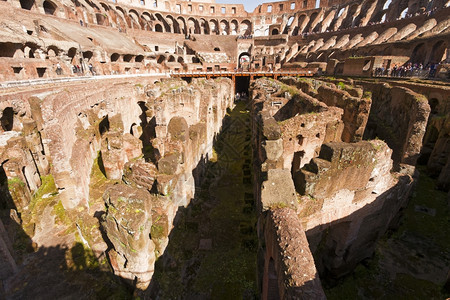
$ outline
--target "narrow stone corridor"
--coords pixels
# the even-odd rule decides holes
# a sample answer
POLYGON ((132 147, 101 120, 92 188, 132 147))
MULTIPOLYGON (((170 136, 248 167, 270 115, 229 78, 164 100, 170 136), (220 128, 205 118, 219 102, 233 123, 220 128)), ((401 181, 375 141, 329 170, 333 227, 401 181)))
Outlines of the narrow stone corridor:
POLYGON ((187 208, 180 207, 176 219, 176 224, 170 235, 169 244, 164 253, 157 261, 152 282, 152 298, 163 299, 256 299, 258 295, 256 285, 256 255, 257 251, 256 216, 252 189, 251 168, 251 138, 250 115, 245 102, 239 102, 224 120, 222 130, 217 137, 214 147, 214 154, 207 164, 203 183, 196 187, 196 196, 187 208))

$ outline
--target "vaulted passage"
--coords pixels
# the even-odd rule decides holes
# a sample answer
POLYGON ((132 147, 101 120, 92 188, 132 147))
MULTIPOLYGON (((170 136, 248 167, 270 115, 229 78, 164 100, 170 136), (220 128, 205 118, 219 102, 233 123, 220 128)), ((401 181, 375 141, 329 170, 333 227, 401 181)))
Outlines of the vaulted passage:
POLYGON ((203 183, 196 187, 196 197, 186 209, 179 208, 176 218, 177 222, 169 237, 169 244, 164 254, 157 260, 152 285, 152 296, 158 295, 160 299, 175 299, 181 296, 185 299, 203 298, 208 299, 253 299, 258 295, 256 287, 256 265, 257 237, 255 229, 256 219, 252 189, 251 164, 252 159, 250 118, 245 102, 241 100, 224 120, 221 133, 217 137, 214 148, 214 155, 206 165, 203 183))

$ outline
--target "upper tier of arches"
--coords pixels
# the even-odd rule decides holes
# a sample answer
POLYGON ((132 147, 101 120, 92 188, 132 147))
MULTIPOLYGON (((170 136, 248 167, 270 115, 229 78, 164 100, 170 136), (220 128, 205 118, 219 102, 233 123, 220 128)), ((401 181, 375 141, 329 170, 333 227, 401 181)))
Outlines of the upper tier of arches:
MULTIPOLYGON (((234 9, 232 14, 205 11, 202 15, 198 15, 198 10, 192 10, 192 14, 182 9, 176 9, 172 12, 158 11, 159 6, 155 6, 153 10, 125 5, 111 1, 83 0, 71 0, 73 6, 69 7, 58 0, 6 0, 14 3, 24 9, 38 11, 45 14, 77 20, 81 25, 94 24, 113 27, 121 31, 129 29, 171 33, 189 35, 189 34, 262 36, 281 35, 296 36, 340 31, 350 28, 357 28, 380 23, 391 22, 400 19, 422 14, 431 14, 437 9, 450 7, 450 0, 376 0, 352 1, 332 6, 321 5, 319 0, 315 4, 316 8, 311 8, 313 0, 276 2, 272 5, 292 5, 284 10, 260 12, 257 8, 253 14, 236 14, 237 6, 229 6, 234 9)), ((208 3, 201 3, 181 2, 181 4, 199 6, 208 3)), ((173 1, 167 2, 167 7, 171 7, 177 3, 173 1)), ((259 6, 260 8, 271 4, 267 3, 259 6)), ((330 0, 329 4, 335 3, 330 0)))

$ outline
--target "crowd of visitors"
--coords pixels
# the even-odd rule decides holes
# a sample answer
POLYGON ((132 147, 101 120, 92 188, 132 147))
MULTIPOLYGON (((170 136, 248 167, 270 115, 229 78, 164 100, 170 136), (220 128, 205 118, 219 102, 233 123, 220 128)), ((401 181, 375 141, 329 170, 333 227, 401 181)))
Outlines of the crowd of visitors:
POLYGON ((375 68, 374 72, 374 76, 378 77, 380 76, 403 77, 423 77, 434 78, 439 64, 428 64, 424 67, 420 62, 419 64, 410 62, 404 65, 399 65, 395 64, 392 68, 385 68, 384 66, 375 68))

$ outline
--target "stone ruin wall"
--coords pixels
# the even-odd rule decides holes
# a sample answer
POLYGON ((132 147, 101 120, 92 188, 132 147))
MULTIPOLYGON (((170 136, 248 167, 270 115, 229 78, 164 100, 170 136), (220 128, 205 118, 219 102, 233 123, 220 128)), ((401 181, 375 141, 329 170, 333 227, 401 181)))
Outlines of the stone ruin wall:
MULTIPOLYGON (((54 90, 42 90, 14 93, 2 98, 2 141, 1 145, 2 163, 2 192, 17 225, 23 227, 38 247, 46 246, 45 231, 39 223, 41 219, 30 205, 42 188, 41 178, 51 176, 54 180, 57 190, 51 195, 45 196, 55 200, 52 205, 60 201, 70 222, 67 226, 75 229, 78 235, 97 256, 107 251, 115 274, 127 280, 138 288, 145 289, 150 282, 156 257, 163 253, 179 206, 187 206, 194 195, 196 185, 200 184, 204 163, 211 157, 214 137, 219 131, 227 110, 233 106, 234 89, 230 79, 218 79, 214 80, 195 79, 188 85, 185 81, 168 79, 156 82, 152 80, 117 80, 104 84, 74 85, 54 90), (94 170, 97 165, 103 166, 102 180, 94 176, 94 170), (96 199, 93 193, 101 197, 96 199)), ((2 279, 7 278, 16 269, 8 235, 1 231, 2 263, 10 267, 2 269, 2 279)))
MULTIPOLYGON (((350 271, 358 262, 372 254, 375 241, 396 221, 397 213, 404 206, 416 178, 414 167, 420 154, 421 140, 431 134, 430 125, 447 118, 441 116, 445 101, 439 102, 429 122, 430 105, 423 96, 407 88, 383 83, 344 81, 345 85, 331 80, 285 78, 280 81, 258 80, 252 86, 252 102, 255 172, 255 198, 260 199, 259 238, 267 246, 260 250, 265 259, 260 265, 262 292, 270 294, 276 277, 279 293, 285 295, 323 295, 318 274, 338 277, 350 271), (304 278, 299 278, 296 270, 308 270, 304 278), (376 135, 385 140, 367 140, 376 135), (282 218, 289 218, 289 225, 282 218)), ((97 84, 95 89, 80 92, 78 85, 68 86, 52 92, 45 90, 12 94, 2 99, 2 167, 7 177, 13 203, 22 219, 28 221, 27 211, 33 192, 40 189, 42 175, 52 174, 58 189, 56 197, 70 213, 75 208, 85 208, 72 220, 94 219, 93 214, 102 210, 101 225, 97 232, 78 231, 97 255, 107 250, 115 273, 131 283, 137 278, 136 287, 144 290, 152 277, 154 260, 164 252, 178 206, 186 206, 195 193, 195 187, 201 179, 202 167, 211 155, 214 136, 219 130, 227 109, 233 105, 233 90, 231 81, 225 78, 213 81, 194 79, 190 85, 182 81, 166 79, 156 83, 141 81, 131 82, 119 80, 107 85, 97 84), (100 187, 103 195, 97 202, 90 198, 91 171, 100 152, 108 183, 100 187), (79 198, 65 197, 72 190, 78 192, 79 198), (101 235, 102 230, 107 237, 106 244, 101 235)), ((8 277, 15 269, 14 255, 7 246, 12 243, 2 234, 2 260, 8 277)), ((448 138, 443 124, 431 154, 444 156, 446 149, 440 145, 448 138)), ((40 238, 43 232, 36 223, 30 233, 40 238)), ((445 173, 446 162, 440 169, 445 173)))
MULTIPOLYGON (((252 112, 254 117, 255 195, 262 213, 259 222, 260 238, 265 246, 260 249, 265 266, 263 278, 273 278, 275 273, 281 273, 285 266, 278 261, 290 261, 285 257, 288 244, 283 239, 308 246, 314 257, 304 269, 316 270, 323 276, 339 277, 351 271, 358 262, 372 255, 377 240, 385 233, 389 226, 395 226, 399 212, 406 204, 417 176, 415 166, 421 150, 421 142, 425 135, 430 106, 423 96, 405 88, 397 88, 381 83, 362 84, 355 87, 350 81, 343 87, 326 80, 285 78, 279 81, 259 79, 252 85, 252 112), (278 237, 271 228, 277 211, 284 215, 288 212, 297 218, 290 217, 292 226, 302 228, 297 234, 278 237), (385 124, 382 130, 375 130, 369 126, 380 119, 384 121, 376 124, 385 124), (283 249, 277 253, 272 250, 274 246, 283 249), (382 139, 367 140, 366 135, 373 139, 377 136, 382 139), (273 260, 272 270, 267 266, 273 260), (386 131, 392 134, 383 136, 386 131)), ((288 271, 278 277, 278 288, 280 295, 290 290, 289 279, 292 274, 288 271)), ((320 285, 307 285, 303 282, 300 289, 296 291, 297 295, 311 293, 310 288, 319 293, 321 289, 320 285)), ((273 289, 267 280, 263 279, 263 289, 273 289)), ((307 261, 309 251, 304 254, 307 261)), ((280 224, 276 230, 283 230, 280 224)))

